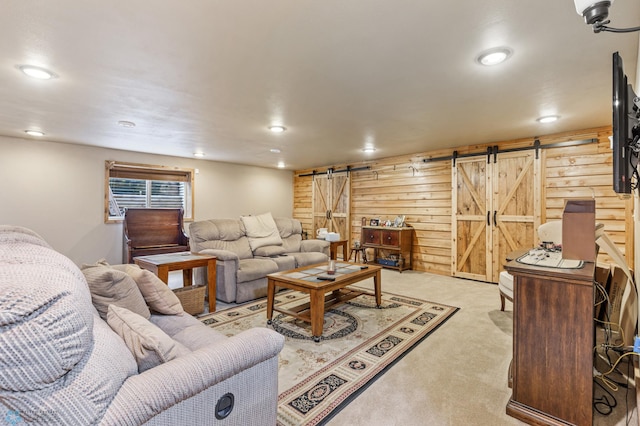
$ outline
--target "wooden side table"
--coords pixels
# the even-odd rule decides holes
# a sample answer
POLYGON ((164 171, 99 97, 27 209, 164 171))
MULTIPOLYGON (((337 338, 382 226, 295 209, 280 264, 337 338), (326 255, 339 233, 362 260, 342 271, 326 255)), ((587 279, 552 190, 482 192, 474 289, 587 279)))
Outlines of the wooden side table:
POLYGON ((133 262, 142 268, 150 271, 157 275, 163 282, 168 283, 168 275, 170 271, 183 270, 183 282, 184 286, 192 286, 192 274, 193 268, 202 267, 207 267, 208 304, 210 313, 215 312, 216 308, 216 256, 195 254, 188 252, 180 252, 174 253, 135 257, 133 262))
POLYGON ((344 261, 348 261, 348 247, 347 249, 348 240, 339 240, 337 241, 330 241, 330 259, 337 260, 337 250, 340 246, 342 247, 343 259, 344 261))

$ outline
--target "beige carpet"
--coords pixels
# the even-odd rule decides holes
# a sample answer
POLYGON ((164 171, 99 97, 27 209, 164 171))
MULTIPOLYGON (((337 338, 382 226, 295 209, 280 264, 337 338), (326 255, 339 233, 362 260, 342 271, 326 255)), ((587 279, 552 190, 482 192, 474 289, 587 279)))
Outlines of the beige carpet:
MULTIPOLYGON (((524 423, 505 415, 505 408, 512 391, 507 386, 508 367, 512 356, 512 305, 507 302, 507 310, 501 313, 497 285, 411 271, 398 272, 384 269, 382 283, 383 291, 434 301, 461 308, 456 314, 428 338, 419 344, 328 422, 328 426, 371 426, 474 425, 520 425, 524 423)), ((626 425, 627 410, 633 413, 629 424, 638 425, 634 391, 629 391, 625 405, 625 390, 621 389, 615 394, 618 405, 610 416, 594 415, 594 426, 626 425)), ((233 305, 220 304, 219 310, 233 305)))
MULTIPOLYGON (((311 426, 325 423, 332 415, 350 402, 364 388, 382 374, 398 360, 442 325, 456 312, 457 308, 432 302, 385 292, 381 307, 377 307, 373 295, 363 295, 325 312, 323 332, 320 342, 316 343, 312 337, 310 324, 276 312, 270 327, 288 338, 279 357, 279 381, 278 426, 311 426)), ((206 324, 227 335, 234 335, 247 328, 266 326, 265 301, 256 301, 199 318, 206 324)), ((278 293, 275 299, 276 306, 289 309, 309 301, 308 295, 300 292, 287 291, 278 293)))

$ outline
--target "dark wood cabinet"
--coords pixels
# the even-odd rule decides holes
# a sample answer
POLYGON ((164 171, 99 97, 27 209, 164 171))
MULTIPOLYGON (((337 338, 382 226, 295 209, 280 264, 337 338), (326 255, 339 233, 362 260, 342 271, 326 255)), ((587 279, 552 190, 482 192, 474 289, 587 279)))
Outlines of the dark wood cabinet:
POLYGON ((560 269, 529 266, 511 260, 505 267, 514 278, 513 325, 512 395, 506 407, 506 413, 529 424, 544 425, 591 425, 593 417, 592 406, 593 398, 592 379, 593 375, 594 315, 593 283, 595 268, 594 263, 585 263, 582 269, 560 269))
POLYGON ((133 258, 137 256, 143 256, 190 251, 189 239, 184 232, 183 209, 169 209, 159 208, 155 209, 137 208, 127 208, 125 212, 123 224, 123 262, 128 263, 134 263, 133 258))
POLYGON ((396 228, 382 227, 362 227, 362 243, 364 248, 373 248, 375 262, 384 267, 399 270, 411 269, 412 247, 412 242, 413 228, 409 227, 396 228))

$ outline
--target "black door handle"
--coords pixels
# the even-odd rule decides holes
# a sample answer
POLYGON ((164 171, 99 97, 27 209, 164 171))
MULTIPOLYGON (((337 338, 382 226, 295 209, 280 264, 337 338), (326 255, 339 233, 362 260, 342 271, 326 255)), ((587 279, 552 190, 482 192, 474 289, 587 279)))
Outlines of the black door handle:
POLYGON ((490 211, 487 211, 487 226, 491 226, 490 217, 490 211))
POLYGON ((497 226, 497 211, 494 211, 493 219, 494 225, 495 226, 497 226))

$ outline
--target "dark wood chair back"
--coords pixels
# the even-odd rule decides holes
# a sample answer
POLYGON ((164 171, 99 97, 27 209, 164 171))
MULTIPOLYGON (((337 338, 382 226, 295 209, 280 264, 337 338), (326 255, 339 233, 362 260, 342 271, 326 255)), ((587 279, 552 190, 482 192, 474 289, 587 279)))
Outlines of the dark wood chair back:
POLYGON ((133 257, 138 256, 189 251, 189 240, 183 229, 183 209, 145 209, 127 208, 125 212, 123 226, 124 238, 123 236, 124 246, 123 258, 128 263, 133 263, 133 257))

